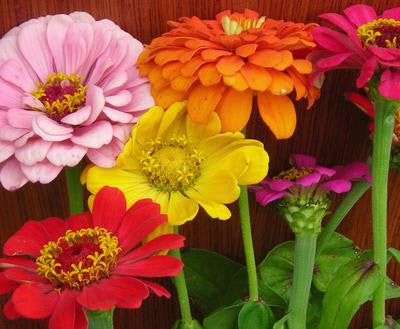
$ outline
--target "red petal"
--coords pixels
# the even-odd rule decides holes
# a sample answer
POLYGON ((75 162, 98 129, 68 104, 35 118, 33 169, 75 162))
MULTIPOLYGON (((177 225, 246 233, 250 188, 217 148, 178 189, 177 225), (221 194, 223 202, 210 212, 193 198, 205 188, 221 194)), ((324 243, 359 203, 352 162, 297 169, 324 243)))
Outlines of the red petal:
POLYGON ((48 241, 46 242, 53 241, 57 241, 57 239, 61 236, 65 235, 65 233, 67 229, 66 221, 62 219, 54 217, 53 217, 40 221, 43 225, 48 234, 48 241))
POLYGON ((77 231, 84 228, 89 228, 93 227, 92 215, 88 212, 84 212, 84 213, 74 215, 70 217, 66 220, 67 222, 68 228, 72 230, 73 231, 77 231))
POLYGON ((25 269, 13 268, 9 268, 3 271, 3 273, 5 278, 22 283, 40 283, 47 284, 48 280, 44 278, 33 272, 24 270, 25 269))
POLYGON ((5 258, 0 258, 0 268, 10 268, 14 267, 21 268, 30 271, 28 270, 35 271, 36 267, 36 265, 32 260, 22 257, 3 257, 5 258))
POLYGON ((110 294, 105 288, 105 283, 111 279, 105 279, 97 283, 93 283, 86 287, 80 292, 77 293, 77 302, 84 307, 91 310, 103 310, 103 311, 111 309, 115 306, 115 301, 112 293, 110 294))
POLYGON ((119 263, 122 264, 131 263, 147 257, 151 256, 156 253, 164 250, 175 249, 183 247, 183 242, 185 238, 182 236, 175 234, 165 234, 154 239, 150 241, 139 247, 133 251, 124 256, 119 259, 119 263))
POLYGON ((0 273, 0 294, 4 294, 12 291, 16 289, 19 285, 20 284, 13 281, 10 280, 4 276, 4 273, 0 273))
POLYGON ((12 301, 14 305, 17 312, 23 316, 29 318, 34 319, 38 319, 47 318, 53 311, 55 307, 58 300, 59 296, 52 288, 51 286, 40 285, 36 284, 21 284, 15 291, 12 296, 12 301))
POLYGON ((20 317, 20 315, 15 309, 14 305, 11 300, 8 300, 6 304, 4 305, 3 310, 4 313, 8 320, 14 320, 20 317))
POLYGON ((171 256, 166 255, 164 256, 153 256, 135 263, 129 264, 120 264, 115 268, 114 273, 124 275, 128 275, 144 277, 157 277, 174 276, 178 275, 183 267, 183 263, 178 259, 171 256))
POLYGON ((170 298, 171 296, 170 292, 162 286, 156 283, 142 279, 139 280, 142 282, 159 297, 163 297, 170 298))
POLYGON ((126 210, 126 201, 123 193, 119 189, 113 188, 106 186, 101 189, 96 195, 94 201, 92 214, 93 218, 93 225, 102 228, 104 228, 113 233, 117 231, 121 223, 122 219, 125 214, 126 210))
POLYGON ((88 322, 83 310, 81 306, 77 303, 76 298, 76 292, 68 290, 64 290, 60 297, 59 301, 50 319, 49 324, 49 329, 88 329, 88 322))

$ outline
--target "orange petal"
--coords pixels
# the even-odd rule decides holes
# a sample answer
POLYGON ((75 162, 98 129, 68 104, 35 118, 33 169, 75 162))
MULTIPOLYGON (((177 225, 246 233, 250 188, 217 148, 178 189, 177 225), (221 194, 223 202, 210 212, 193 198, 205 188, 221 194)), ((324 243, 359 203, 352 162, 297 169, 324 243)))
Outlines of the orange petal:
POLYGON ((267 70, 261 67, 249 63, 247 64, 241 68, 241 72, 243 76, 246 80, 249 86, 252 90, 263 91, 267 90, 271 83, 272 79, 270 75, 267 70))
POLYGON ((292 65, 293 61, 293 56, 291 52, 287 50, 284 50, 280 52, 282 56, 282 58, 280 62, 276 65, 274 65, 274 68, 280 71, 282 71, 292 65))
POLYGON ((282 58, 282 54, 280 52, 273 50, 267 49, 263 49, 265 50, 260 50, 256 52, 248 58, 248 61, 253 64, 263 67, 269 67, 269 68, 273 67, 281 62, 282 58))
POLYGON ((280 96, 275 95, 267 91, 258 93, 257 101, 260 114, 263 120, 273 133, 277 139, 286 139, 292 136, 296 127, 296 112, 293 104, 289 97, 284 95, 280 96))
POLYGON ((186 52, 188 51, 185 49, 179 48, 181 49, 169 49, 160 51, 155 57, 154 60, 155 63, 159 65, 163 65, 168 62, 176 60, 178 60, 180 56, 186 52))
POLYGON ((303 82, 298 76, 294 70, 289 69, 288 72, 288 73, 292 80, 294 84, 294 86, 296 93, 296 100, 299 100, 307 95, 307 92, 306 87, 303 82))
POLYGON ((188 62, 184 64, 181 70, 182 75, 189 77, 194 75, 197 70, 204 64, 207 63, 199 56, 197 56, 193 58, 188 62))
POLYGON ((162 74, 163 78, 170 81, 174 79, 180 75, 181 73, 181 69, 183 65, 182 63, 176 61, 168 63, 162 67, 162 74))
POLYGON ((253 54, 256 50, 258 46, 257 44, 245 44, 247 45, 243 45, 237 48, 236 49, 235 54, 242 57, 247 57, 253 54))
POLYGON ((224 75, 232 75, 239 71, 240 69, 244 64, 244 63, 243 59, 238 56, 226 56, 219 60, 216 66, 219 72, 224 75))
POLYGON ((213 49, 207 49, 202 51, 201 56, 204 60, 209 61, 213 61, 223 56, 228 56, 232 54, 230 51, 221 50, 213 49))
POLYGON ((179 91, 187 91, 198 78, 197 76, 187 77, 182 76, 178 76, 171 82, 171 86, 174 90, 179 91))
POLYGON ((149 74, 149 76, 148 77, 152 87, 157 90, 159 90, 163 88, 169 84, 169 81, 165 79, 164 78, 162 75, 162 67, 160 66, 155 66, 149 74))
POLYGON ((148 62, 150 63, 139 64, 138 66, 139 70, 139 74, 142 76, 148 76, 152 69, 154 68, 155 64, 152 62, 148 62))
POLYGON ((223 132, 236 132, 242 130, 246 125, 249 119, 251 112, 252 108, 252 104, 253 94, 252 90, 248 89, 242 92, 240 92, 230 87, 225 93, 216 110, 220 118, 221 122, 221 127, 223 132))
POLYGON ((310 74, 312 71, 312 64, 310 61, 301 59, 294 59, 292 65, 299 73, 304 74, 310 74))
POLYGON ((153 98, 154 97, 156 104, 164 109, 166 109, 171 106, 175 102, 183 100, 187 98, 187 93, 185 92, 177 91, 168 86, 161 90, 154 90, 153 87, 151 91, 152 93, 153 98))
POLYGON ((222 75, 217 71, 215 63, 210 63, 205 65, 199 70, 198 75, 202 84, 206 86, 209 86, 214 85, 220 82, 221 80, 222 75))
POLYGON ((276 95, 283 95, 288 94, 292 92, 294 87, 294 84, 291 78, 286 74, 282 72, 273 69, 269 69, 268 71, 272 78, 272 81, 268 89, 270 92, 276 95))
POLYGON ((199 85, 192 90, 189 96, 188 101, 188 112, 190 117, 195 123, 202 124, 207 124, 210 120, 211 114, 216 108, 218 104, 222 97, 222 94, 225 88, 221 85, 215 86, 207 86, 199 85))
POLYGON ((243 91, 247 89, 249 87, 246 81, 243 76, 240 72, 237 72, 236 74, 229 76, 225 76, 224 75, 223 80, 226 85, 231 87, 237 90, 238 91, 243 91))

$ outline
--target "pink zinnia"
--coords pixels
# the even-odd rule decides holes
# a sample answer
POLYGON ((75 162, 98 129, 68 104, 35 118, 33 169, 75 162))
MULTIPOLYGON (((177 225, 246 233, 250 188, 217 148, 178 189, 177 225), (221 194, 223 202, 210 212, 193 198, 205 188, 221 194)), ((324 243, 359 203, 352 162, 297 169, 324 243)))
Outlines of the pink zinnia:
POLYGON ((154 104, 146 80, 139 77, 135 64, 136 58, 143 48, 142 44, 109 20, 95 21, 93 17, 83 12, 76 12, 69 15, 48 16, 30 20, 11 30, 0 40, 0 182, 7 190, 15 190, 24 185, 27 181, 45 183, 52 181, 65 166, 73 167, 78 164, 86 154, 90 161, 101 167, 111 167, 130 133, 131 128, 143 111, 154 104))
POLYGON ((313 36, 320 48, 310 55, 310 59, 315 62, 316 68, 313 78, 326 71, 342 68, 361 68, 361 73, 357 80, 357 87, 361 88, 367 84, 375 73, 381 75, 379 90, 381 96, 392 99, 400 99, 400 58, 400 39, 396 38, 400 35, 400 7, 384 11, 382 15, 378 16, 374 8, 370 6, 361 4, 351 6, 344 10, 344 15, 333 13, 327 13, 320 16, 337 27, 342 31, 338 31, 325 27, 318 27, 313 30, 313 36))

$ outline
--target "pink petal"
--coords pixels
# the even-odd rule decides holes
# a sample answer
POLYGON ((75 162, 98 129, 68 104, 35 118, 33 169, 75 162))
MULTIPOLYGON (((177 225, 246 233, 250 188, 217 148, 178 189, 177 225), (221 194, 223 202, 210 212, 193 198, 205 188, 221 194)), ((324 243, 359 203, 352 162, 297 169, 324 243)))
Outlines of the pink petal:
POLYGON ((16 128, 32 129, 32 121, 34 117, 39 116, 43 116, 43 114, 37 111, 32 111, 20 109, 16 109, 12 108, 14 109, 9 109, 6 113, 7 120, 10 125, 16 128))
POLYGON ((23 104, 22 103, 23 93, 22 89, 12 85, 0 78, 0 107, 5 108, 21 108, 23 104))
POLYGON ((113 135, 113 129, 110 123, 106 121, 99 121, 91 125, 76 129, 73 136, 72 135, 71 141, 74 143, 85 147, 98 149, 102 146, 111 142, 113 135))
POLYGON ((368 49, 377 57, 379 61, 383 62, 387 62, 398 61, 400 53, 398 49, 393 49, 378 47, 370 46, 368 49))
POLYGON ((2 141, 0 139, 0 163, 8 159, 10 156, 14 154, 15 148, 13 145, 13 143, 2 141))
POLYGON ((51 119, 45 116, 38 116, 33 119, 32 123, 32 127, 35 133, 44 139, 48 141, 61 141, 72 137, 73 129, 65 125, 62 125, 57 123, 51 119))
POLYGON ((146 110, 155 105, 155 103, 150 91, 150 84, 148 83, 144 83, 130 90, 132 98, 131 103, 126 106, 120 109, 126 112, 135 112, 142 111, 146 110))
POLYGON ((112 59, 108 58, 101 58, 96 61, 96 62, 92 71, 86 81, 86 84, 91 86, 96 84, 100 81, 101 81, 104 76, 110 69, 113 65, 112 59))
MULTIPOLYGON (((354 43, 346 34, 335 31, 325 27, 317 27, 312 30, 312 34, 316 42, 322 47, 332 52, 337 53, 346 53, 350 51, 356 52, 357 47, 354 43)), ((361 48, 359 51, 362 52, 361 48)))
POLYGON ((331 177, 336 174, 336 170, 334 169, 321 166, 316 166, 314 170, 322 175, 329 177, 331 177))
POLYGON ((340 53, 342 54, 337 54, 320 60, 316 63, 317 67, 321 70, 328 70, 334 68, 335 68, 341 64, 346 60, 353 54, 351 53, 340 53))
POLYGON ((378 88, 379 91, 382 96, 391 99, 395 99, 400 100, 400 71, 392 71, 388 69, 381 75, 381 79, 380 84, 378 88))
POLYGON ((91 124, 92 123, 96 120, 103 109, 105 104, 105 100, 104 98, 103 91, 100 87, 96 86, 90 86, 88 90, 87 89, 86 100, 86 105, 90 105, 91 107, 91 113, 88 119, 86 120, 85 125, 91 124))
POLYGON ((33 131, 29 131, 31 132, 27 133, 16 140, 15 141, 14 143, 17 148, 24 146, 28 141, 31 137, 35 136, 34 132, 33 131))
POLYGON ((108 95, 114 90, 122 87, 128 80, 128 74, 125 72, 118 72, 116 73, 108 76, 101 85, 102 89, 103 89, 105 94, 108 95))
POLYGON ((357 35, 357 30, 356 26, 349 21, 345 16, 335 13, 327 13, 320 15, 320 17, 339 27, 340 28, 350 36, 356 36, 360 43, 361 44, 360 38, 357 35))
POLYGON ((69 114, 61 119, 61 122, 66 124, 73 125, 80 125, 86 121, 89 117, 92 111, 91 106, 87 105, 85 106, 70 114, 69 114))
POLYGON ((256 201, 262 205, 263 206, 265 206, 270 203, 279 199, 280 199, 286 195, 286 193, 284 192, 279 192, 268 190, 261 189, 256 192, 256 201))
POLYGON ((134 117, 131 114, 119 111, 118 110, 107 107, 104 107, 103 113, 104 112, 107 116, 107 117, 113 121, 123 123, 128 123, 132 122, 134 117))
POLYGON ((376 19, 377 18, 377 14, 374 8, 370 6, 362 4, 357 4, 359 5, 354 5, 349 7, 344 10, 344 14, 346 15, 348 19, 358 27, 364 24, 372 21, 376 19))
POLYGON ((398 20, 400 20, 400 7, 396 7, 396 8, 389 9, 384 11, 382 15, 382 17, 387 18, 392 18, 398 20))
POLYGON ((4 166, 0 170, 0 181, 4 188, 10 191, 14 191, 20 188, 28 182, 27 178, 22 171, 19 163, 16 159, 12 158, 6 162, 4 166))
POLYGON ((95 21, 95 20, 89 13, 80 11, 75 11, 68 15, 75 21, 73 22, 90 23, 94 23, 95 21))
POLYGON ((28 179, 30 181, 34 183, 38 182, 42 184, 46 184, 49 183, 56 178, 63 168, 62 166, 56 166, 51 163, 47 161, 44 161, 31 166, 23 164, 20 165, 21 169, 24 174, 28 179))
POLYGON ((6 124, 7 125, 0 125, 0 140, 7 141, 11 142, 16 140, 28 133, 30 131, 27 129, 15 128, 10 126, 6 124))
POLYGON ((132 124, 114 124, 113 127, 113 136, 114 136, 120 141, 123 143, 126 143, 130 136, 132 131, 132 124))
POLYGON ((293 164, 298 168, 314 168, 316 165, 316 158, 312 156, 301 154, 292 154, 291 157, 293 161, 293 164))
POLYGON ((29 166, 33 165, 45 159, 48 152, 52 144, 51 142, 45 141, 41 139, 36 139, 28 142, 22 147, 17 149, 15 153, 15 157, 22 163, 29 166))
POLYGON ((320 173, 316 172, 313 172, 308 175, 301 177, 296 180, 296 184, 307 187, 317 183, 320 182, 322 176, 320 173))
MULTIPOLYGON (((33 95, 25 93, 22 98, 23 108, 34 109, 38 110, 42 112, 45 112, 45 108, 42 102, 33 96, 33 95)), ((35 111, 31 111, 31 112, 40 113, 40 112, 35 111)))
POLYGON ((53 73, 53 62, 50 49, 48 47, 46 34, 47 30, 46 28, 46 24, 42 22, 39 22, 28 25, 22 29, 18 35, 18 45, 21 52, 37 74, 39 78, 42 82, 46 81, 47 76, 53 73))
POLYGON ((360 75, 357 80, 357 88, 361 88, 365 86, 369 81, 372 77, 375 72, 377 65, 377 60, 375 57, 371 57, 371 58, 364 62, 363 66, 362 64, 360 75))
POLYGON ((105 99, 106 103, 107 103, 113 106, 120 107, 124 106, 128 104, 129 104, 132 99, 132 97, 131 93, 127 90, 123 90, 118 93, 118 94, 111 96, 106 97, 105 99))
POLYGON ((53 164, 57 166, 66 166, 73 167, 77 165, 82 159, 86 155, 87 148, 74 144, 69 141, 65 141, 57 143, 53 143, 47 155, 47 159, 53 164))
POLYGON ((343 193, 348 192, 351 188, 351 184, 348 180, 338 179, 336 180, 332 180, 324 183, 320 186, 324 189, 335 192, 336 193, 343 193))
POLYGON ((23 66, 17 61, 13 59, 5 61, 0 67, 0 77, 4 80, 9 82, 15 86, 21 88, 27 92, 32 92, 36 87, 35 83, 32 80, 23 66))
POLYGON ((113 137, 113 141, 109 144, 107 144, 98 149, 89 149, 87 152, 87 156, 90 161, 96 165, 103 168, 110 168, 115 166, 115 161, 117 157, 121 152, 123 148, 123 144, 117 139, 113 137))

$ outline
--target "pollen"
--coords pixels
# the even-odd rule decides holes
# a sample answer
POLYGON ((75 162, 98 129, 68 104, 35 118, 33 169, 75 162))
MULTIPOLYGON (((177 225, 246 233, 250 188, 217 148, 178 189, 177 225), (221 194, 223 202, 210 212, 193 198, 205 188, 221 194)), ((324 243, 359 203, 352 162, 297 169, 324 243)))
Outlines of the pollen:
POLYGON ((369 22, 363 25, 358 28, 357 32, 362 41, 365 46, 374 46, 386 48, 400 48, 400 21, 393 19, 379 18, 379 19, 369 22))
POLYGON ((43 104, 43 108, 38 110, 45 111, 49 117, 58 121, 68 114, 72 113, 78 110, 86 100, 86 89, 81 82, 82 77, 77 74, 72 74, 68 75, 63 73, 54 73, 49 75, 45 83, 39 82, 36 90, 31 94, 43 104))
POLYGON ((273 178, 275 180, 281 180, 281 179, 285 180, 294 181, 300 178, 308 175, 312 173, 314 169, 310 168, 297 168, 293 167, 288 170, 284 171, 283 171, 273 178))
POLYGON ((117 257, 121 250, 118 242, 118 238, 114 236, 104 228, 95 227, 74 231, 68 230, 64 236, 59 238, 56 242, 52 241, 46 244, 40 251, 40 256, 36 258, 37 273, 48 280, 57 288, 65 288, 80 289, 94 282, 99 282, 101 279, 109 277, 110 271, 115 267, 117 257))
POLYGON ((139 159, 142 171, 148 179, 151 185, 164 192, 179 191, 183 191, 193 185, 201 173, 202 163, 204 159, 186 136, 173 137, 165 141, 157 139, 156 140, 150 139, 143 148, 142 153, 139 159))
POLYGON ((224 31, 227 35, 238 35, 247 30, 252 29, 258 29, 262 28, 266 20, 265 15, 257 19, 252 19, 240 17, 239 18, 232 16, 224 16, 221 21, 222 26, 224 31))

